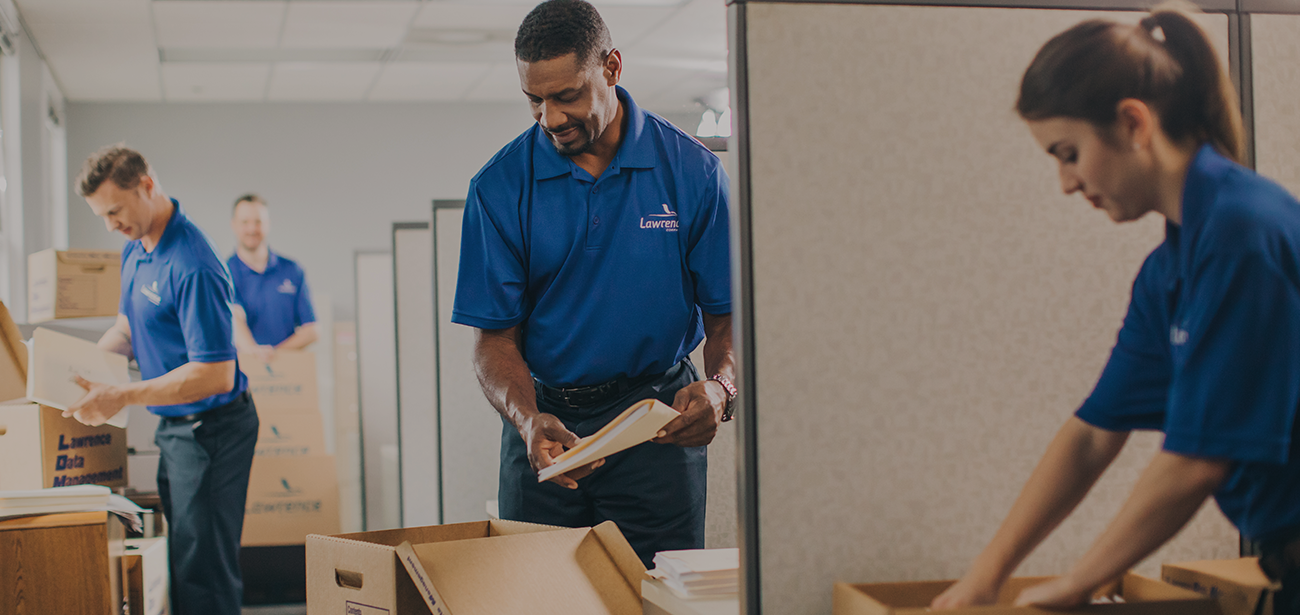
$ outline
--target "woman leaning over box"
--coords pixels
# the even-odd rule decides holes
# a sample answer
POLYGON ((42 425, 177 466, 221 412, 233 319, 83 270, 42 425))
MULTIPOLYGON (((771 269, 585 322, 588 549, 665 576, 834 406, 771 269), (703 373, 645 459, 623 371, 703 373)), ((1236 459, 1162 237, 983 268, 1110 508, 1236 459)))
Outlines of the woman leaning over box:
POLYGON ((1265 555, 1260 566, 1284 587, 1277 597, 1277 614, 1300 615, 1300 266, 1300 203, 1278 185, 1241 166, 1244 137, 1234 92, 1204 32, 1184 12, 1158 9, 1135 26, 1096 20, 1084 22, 1056 36, 1040 50, 1023 77, 1017 109, 1037 141, 1057 162, 1064 192, 1078 192, 1118 223, 1156 212, 1166 219, 1166 240, 1149 255, 1134 282, 1130 306, 1112 354, 1092 394, 1056 436, 996 535, 961 580, 933 601, 936 609, 990 603, 1013 570, 1080 502, 1135 429, 1163 431, 1166 440, 1112 523, 1066 575, 1023 591, 1017 603, 1063 607, 1084 603, 1093 591, 1133 566, 1176 534, 1210 495, 1246 538, 1262 542, 1265 555))

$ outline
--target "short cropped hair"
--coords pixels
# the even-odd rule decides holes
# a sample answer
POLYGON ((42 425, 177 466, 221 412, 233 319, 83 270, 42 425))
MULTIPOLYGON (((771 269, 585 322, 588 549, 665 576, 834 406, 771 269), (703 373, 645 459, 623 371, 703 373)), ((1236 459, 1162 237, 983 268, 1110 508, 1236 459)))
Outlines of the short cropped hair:
POLYGON ((595 7, 583 0, 546 0, 534 8, 525 18, 519 27, 515 41, 515 54, 518 60, 528 63, 558 58, 570 54, 575 54, 580 65, 585 66, 601 62, 613 47, 608 28, 595 7))
POLYGON ((267 205, 265 200, 256 193, 248 193, 236 198, 232 207, 232 214, 239 204, 243 202, 248 202, 260 204, 265 207, 267 205))
POLYGON ((77 180, 78 194, 85 197, 95 193, 106 180, 110 180, 119 188, 125 190, 135 189, 141 177, 152 174, 151 167, 140 153, 127 147, 122 142, 101 149, 93 154, 85 161, 77 180))

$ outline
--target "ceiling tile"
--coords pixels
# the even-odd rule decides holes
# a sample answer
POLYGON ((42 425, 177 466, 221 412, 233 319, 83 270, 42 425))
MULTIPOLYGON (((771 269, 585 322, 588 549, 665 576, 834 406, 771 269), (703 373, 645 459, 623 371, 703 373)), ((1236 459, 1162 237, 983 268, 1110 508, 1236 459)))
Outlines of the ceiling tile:
POLYGON ((511 102, 527 100, 521 90, 518 71, 514 62, 502 62, 494 64, 482 81, 466 94, 465 99, 470 101, 493 102, 511 102))
POLYGON ((382 67, 381 62, 365 63, 281 63, 274 66, 271 77, 268 99, 275 101, 362 101, 382 67))
POLYGON ((161 68, 165 101, 260 101, 264 98, 271 69, 271 64, 180 64, 164 63, 161 68))
POLYGON ((17 4, 23 19, 27 24, 52 23, 124 24, 137 23, 146 25, 150 24, 150 0, 19 0, 17 4))
POLYGON ((488 63, 407 63, 391 62, 385 66, 368 97, 371 101, 436 100, 440 101, 459 100, 490 72, 492 65, 488 63))
POLYGON ((158 0, 153 3, 154 22, 157 34, 157 45, 161 48, 270 48, 278 45, 287 3, 278 1, 224 0, 158 0))
POLYGON ((454 30, 489 30, 504 31, 513 34, 535 3, 524 3, 513 5, 474 3, 431 2, 424 5, 413 23, 414 27, 454 30))
POLYGON ((283 47, 390 48, 400 45, 420 4, 416 2, 371 1, 367 2, 347 1, 290 1, 281 43, 283 47))

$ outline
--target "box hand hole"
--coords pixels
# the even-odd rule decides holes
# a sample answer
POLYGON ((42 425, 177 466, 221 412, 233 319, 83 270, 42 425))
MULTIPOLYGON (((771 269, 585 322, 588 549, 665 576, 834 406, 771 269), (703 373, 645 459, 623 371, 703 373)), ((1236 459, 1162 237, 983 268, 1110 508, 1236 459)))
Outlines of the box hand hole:
POLYGON ((358 590, 362 589, 363 585, 363 574, 361 573, 336 569, 335 574, 337 585, 342 588, 358 590))

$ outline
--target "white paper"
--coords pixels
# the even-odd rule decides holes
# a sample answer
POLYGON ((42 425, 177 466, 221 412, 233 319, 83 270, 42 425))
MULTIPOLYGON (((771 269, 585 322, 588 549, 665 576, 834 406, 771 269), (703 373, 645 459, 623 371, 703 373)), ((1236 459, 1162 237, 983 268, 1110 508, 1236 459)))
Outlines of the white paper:
MULTIPOLYGON (((66 410, 84 397, 87 391, 75 382, 75 375, 93 382, 107 384, 129 384, 130 380, 127 357, 100 349, 97 344, 77 337, 38 327, 27 344, 29 357, 27 380, 27 399, 60 410, 66 410)), ((126 428, 130 409, 129 405, 105 422, 117 428, 126 428)))

